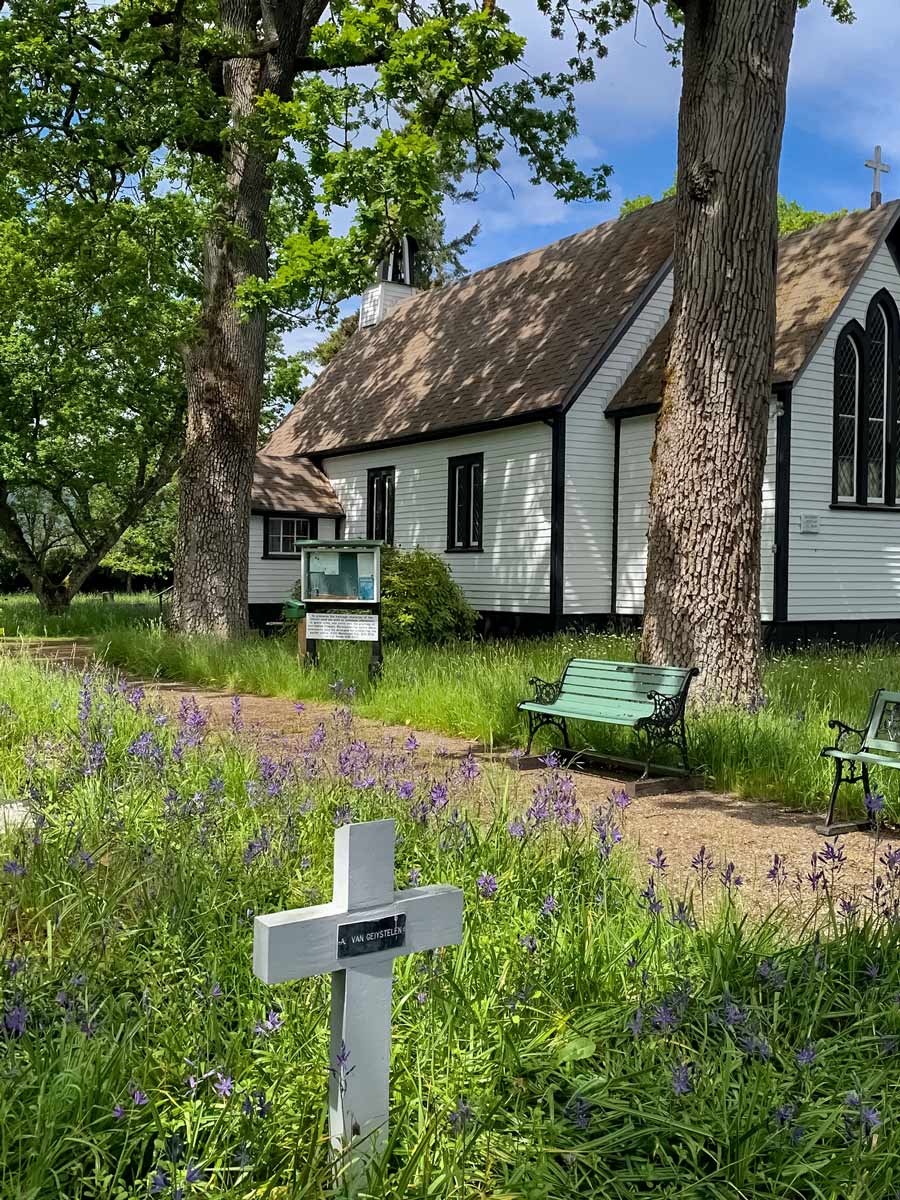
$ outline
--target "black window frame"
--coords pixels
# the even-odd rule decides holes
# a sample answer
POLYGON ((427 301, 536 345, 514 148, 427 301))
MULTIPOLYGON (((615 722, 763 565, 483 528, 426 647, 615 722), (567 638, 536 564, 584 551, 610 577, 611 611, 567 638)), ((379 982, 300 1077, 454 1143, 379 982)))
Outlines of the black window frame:
POLYGON ((271 522, 275 520, 279 521, 290 520, 294 521, 303 520, 308 522, 309 534, 306 540, 312 541, 318 538, 318 516, 307 513, 289 512, 267 512, 263 514, 263 547, 262 558, 283 561, 300 560, 303 555, 299 552, 293 553, 271 552, 270 545, 271 522))
POLYGON ((447 544, 446 553, 483 553, 484 523, 483 519, 484 497, 484 453, 473 453, 448 458, 447 544), (464 537, 458 538, 458 472, 464 468, 463 502, 466 508, 466 531, 464 537), (475 466, 478 470, 477 485, 474 481, 475 466))
POLYGON ((394 466, 368 468, 367 477, 366 537, 370 540, 384 541, 388 546, 394 544, 395 498, 396 471, 394 466), (380 534, 377 518, 378 490, 380 481, 384 481, 383 501, 384 517, 384 527, 380 534))
POLYGON ((867 310, 865 327, 857 320, 850 321, 841 330, 835 345, 834 360, 833 422, 832 443, 832 484, 831 507, 837 509, 880 511, 900 511, 900 483, 897 478, 900 467, 900 332, 900 313, 893 297, 886 289, 880 289, 870 300, 867 310), (855 436, 856 466, 853 499, 838 495, 838 441, 839 365, 842 348, 848 339, 855 345, 860 365, 859 398, 855 436), (870 380, 872 376, 874 351, 871 332, 873 316, 880 307, 887 318, 889 346, 881 377, 887 376, 886 428, 884 432, 883 493, 881 500, 868 497, 869 472, 870 380))

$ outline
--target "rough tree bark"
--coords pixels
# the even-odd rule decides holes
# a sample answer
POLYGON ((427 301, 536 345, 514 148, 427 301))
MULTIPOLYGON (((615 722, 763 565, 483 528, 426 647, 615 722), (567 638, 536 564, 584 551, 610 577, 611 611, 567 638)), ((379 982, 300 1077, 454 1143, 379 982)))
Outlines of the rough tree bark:
POLYGON ((267 265, 266 232, 270 201, 269 173, 278 152, 258 137, 247 136, 247 122, 259 97, 268 90, 284 101, 289 98, 312 31, 327 6, 326 0, 292 0, 278 5, 263 3, 262 23, 260 0, 220 0, 223 25, 249 49, 246 56, 227 59, 222 65, 222 86, 229 105, 231 131, 221 146, 224 194, 216 222, 205 232, 203 261, 204 293, 199 337, 186 354, 188 414, 185 458, 180 469, 180 499, 172 618, 178 629, 233 637, 247 631, 248 536, 253 468, 262 393, 267 320, 263 310, 242 314, 237 305, 237 291, 248 277, 265 278, 267 265), (266 45, 257 43, 260 23, 265 31, 266 45))
POLYGON ((680 109, 671 349, 653 455, 642 659, 648 661, 700 667, 697 696, 707 703, 753 704, 760 697, 760 541, 762 484, 775 335, 776 207, 778 166, 786 108, 786 87, 797 0, 684 0, 683 84, 680 109))

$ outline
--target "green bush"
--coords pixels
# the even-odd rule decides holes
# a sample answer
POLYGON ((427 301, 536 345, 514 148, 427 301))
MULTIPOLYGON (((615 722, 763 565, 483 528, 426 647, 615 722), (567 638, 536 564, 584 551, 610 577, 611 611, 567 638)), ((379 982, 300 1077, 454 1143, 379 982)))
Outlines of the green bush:
POLYGON ((438 555, 423 549, 403 550, 387 547, 382 551, 382 632, 385 640, 404 643, 438 643, 454 638, 472 636, 477 620, 477 613, 468 603, 445 563, 438 555))

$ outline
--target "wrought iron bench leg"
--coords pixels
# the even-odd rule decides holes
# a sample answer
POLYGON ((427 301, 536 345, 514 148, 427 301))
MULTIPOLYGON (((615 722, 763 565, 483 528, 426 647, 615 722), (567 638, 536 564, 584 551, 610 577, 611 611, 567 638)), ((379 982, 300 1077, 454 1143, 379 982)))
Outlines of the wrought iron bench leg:
POLYGON ((833 784, 828 812, 826 819, 826 828, 830 828, 834 821, 834 816, 839 789, 841 785, 843 776, 843 760, 839 758, 835 758, 835 776, 833 784))

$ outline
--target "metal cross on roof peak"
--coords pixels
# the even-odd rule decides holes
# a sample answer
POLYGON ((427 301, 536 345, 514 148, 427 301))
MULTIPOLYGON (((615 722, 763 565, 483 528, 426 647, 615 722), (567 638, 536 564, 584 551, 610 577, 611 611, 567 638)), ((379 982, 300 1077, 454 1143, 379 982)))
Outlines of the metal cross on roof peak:
POLYGON ((873 209, 878 207, 881 202, 881 174, 890 173, 891 167, 881 159, 881 153, 882 149, 880 145, 876 145, 873 159, 866 160, 865 167, 874 171, 874 186, 871 198, 871 206, 873 209))

